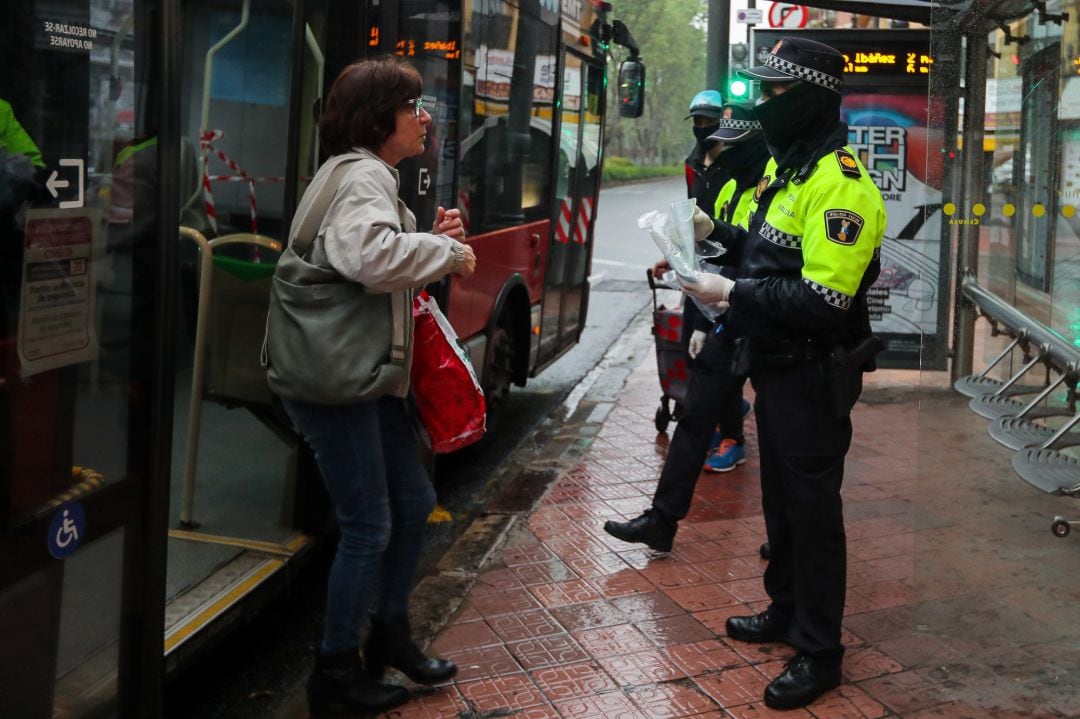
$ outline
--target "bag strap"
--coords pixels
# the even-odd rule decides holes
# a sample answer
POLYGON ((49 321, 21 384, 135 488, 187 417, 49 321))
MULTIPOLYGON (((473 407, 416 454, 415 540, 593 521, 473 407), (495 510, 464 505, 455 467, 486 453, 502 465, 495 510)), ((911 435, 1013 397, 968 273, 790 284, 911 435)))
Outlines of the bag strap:
POLYGON ((290 245, 297 256, 305 257, 313 244, 323 220, 349 166, 359 160, 342 158, 336 160, 337 164, 330 172, 326 180, 315 194, 310 203, 306 205, 301 221, 298 225, 294 224, 297 228, 290 240, 290 245))

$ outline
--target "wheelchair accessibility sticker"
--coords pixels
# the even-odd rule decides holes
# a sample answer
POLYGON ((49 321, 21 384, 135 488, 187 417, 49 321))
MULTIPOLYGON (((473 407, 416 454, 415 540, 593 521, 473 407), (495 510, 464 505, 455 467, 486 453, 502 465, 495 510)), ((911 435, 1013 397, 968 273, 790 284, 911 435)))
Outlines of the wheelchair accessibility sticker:
POLYGON ((58 559, 66 558, 77 549, 85 533, 86 525, 85 512, 81 504, 73 502, 62 505, 54 516, 50 526, 48 538, 48 548, 51 555, 58 559))

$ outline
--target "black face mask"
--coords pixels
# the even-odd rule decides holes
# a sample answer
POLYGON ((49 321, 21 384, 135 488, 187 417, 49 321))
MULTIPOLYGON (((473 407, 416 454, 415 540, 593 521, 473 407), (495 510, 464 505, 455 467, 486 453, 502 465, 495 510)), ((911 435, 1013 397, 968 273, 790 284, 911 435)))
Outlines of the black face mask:
POLYGON ((708 137, 719 128, 719 123, 704 127, 693 126, 693 131, 694 135, 698 142, 698 143, 705 144, 708 137))
POLYGON ((799 140, 809 143, 817 141, 838 122, 841 99, 839 93, 805 82, 801 82, 790 89, 753 108, 755 117, 761 124, 766 141, 779 159, 799 140))
POLYGON ((768 150, 760 133, 755 133, 755 135, 735 144, 721 153, 719 160, 731 173, 739 185, 744 185, 751 181, 756 183, 764 163, 768 157, 768 150))

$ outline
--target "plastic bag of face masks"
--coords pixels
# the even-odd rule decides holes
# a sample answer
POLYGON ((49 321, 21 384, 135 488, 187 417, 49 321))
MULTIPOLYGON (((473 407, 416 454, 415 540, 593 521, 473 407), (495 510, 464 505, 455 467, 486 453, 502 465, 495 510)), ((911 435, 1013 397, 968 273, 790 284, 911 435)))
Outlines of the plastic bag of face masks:
MULTIPOLYGON (((709 241, 696 242, 695 263, 699 272, 719 274, 720 267, 708 261, 724 254, 727 249, 718 243, 709 241)), ((711 322, 715 322, 724 312, 727 308, 719 308, 712 304, 703 302, 691 296, 686 295, 696 305, 706 319, 711 322)))
POLYGON ((693 225, 692 221, 694 205, 694 200, 686 200, 670 204, 669 210, 656 210, 645 213, 638 218, 638 227, 647 231, 673 270, 686 281, 693 282, 695 274, 695 255, 693 225))

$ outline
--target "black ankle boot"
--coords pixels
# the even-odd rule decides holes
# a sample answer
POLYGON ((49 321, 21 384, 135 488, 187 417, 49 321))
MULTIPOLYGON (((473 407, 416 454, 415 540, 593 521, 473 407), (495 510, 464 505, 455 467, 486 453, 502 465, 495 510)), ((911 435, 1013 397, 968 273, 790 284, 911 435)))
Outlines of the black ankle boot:
POLYGON ((651 508, 638 517, 624 522, 606 521, 603 527, 605 532, 625 542, 645 544, 653 550, 665 552, 671 551, 675 534, 677 529, 677 523, 663 517, 657 510, 651 508))
POLYGON ((422 684, 436 684, 451 678, 457 673, 457 667, 452 661, 426 656, 412 640, 407 616, 383 623, 373 619, 370 632, 364 648, 364 669, 372 677, 378 679, 382 677, 387 666, 400 670, 413 681, 422 684))
POLYGON ((307 690, 310 714, 315 719, 341 711, 357 711, 377 713, 393 708, 409 700, 409 692, 402 687, 378 682, 361 671, 359 653, 355 650, 327 655, 317 654, 314 668, 307 682, 307 690))

